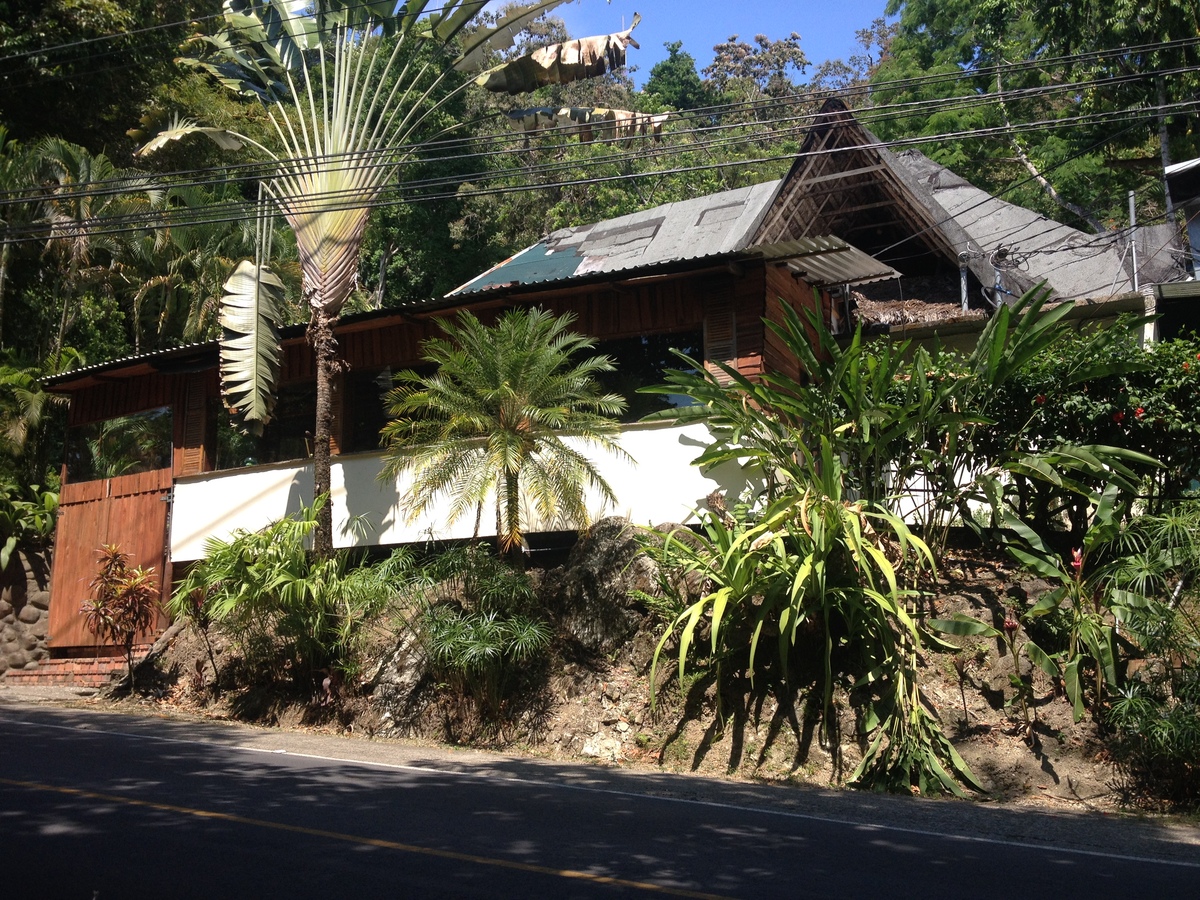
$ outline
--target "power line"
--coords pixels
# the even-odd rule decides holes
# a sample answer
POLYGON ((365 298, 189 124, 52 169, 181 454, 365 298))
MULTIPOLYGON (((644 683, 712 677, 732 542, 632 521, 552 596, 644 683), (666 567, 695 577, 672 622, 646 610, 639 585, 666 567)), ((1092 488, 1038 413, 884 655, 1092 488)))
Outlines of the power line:
MULTIPOLYGON (((258 161, 164 173, 156 176, 138 175, 57 187, 56 196, 63 200, 128 192, 131 178, 163 178, 162 188, 205 187, 213 184, 212 178, 178 181, 183 176, 217 176, 221 182, 254 180, 276 176, 279 169, 292 171, 337 160, 337 154, 314 157, 288 158, 273 162, 258 161)), ((348 154, 358 169, 380 166, 387 168, 411 161, 398 159, 422 150, 421 162, 427 164, 449 161, 461 161, 511 154, 511 144, 528 139, 528 133, 507 131, 499 134, 419 142, 348 154), (459 149, 467 144, 498 147, 464 153, 459 149), (430 156, 429 151, 441 150, 452 155, 430 156)), ((949 98, 931 102, 913 101, 873 107, 856 112, 859 120, 868 125, 876 121, 928 114, 931 106, 946 111, 982 106, 999 98, 995 93, 949 98)), ((1197 67, 1182 67, 1162 72, 1129 74, 1107 78, 1005 91, 1004 98, 1009 102, 1064 93, 1073 94, 1092 87, 1122 84, 1144 79, 1197 71, 1197 67)), ((820 111, 772 119, 701 125, 687 129, 672 129, 667 135, 674 140, 693 135, 707 135, 753 126, 779 126, 789 122, 794 129, 816 120, 820 111)), ((0 192, 0 202, 46 199, 45 189, 39 188, 0 192)), ((794 109, 794 102, 773 100, 757 103, 751 108, 755 113, 782 108, 794 109)), ((744 103, 708 108, 709 114, 742 108, 744 103)), ((693 150, 723 145, 709 141, 687 145, 686 149, 693 150)), ((568 141, 579 129, 573 126, 556 130, 568 141)), ((539 146, 544 153, 566 149, 566 143, 539 146)), ((767 139, 785 132, 776 127, 760 135, 758 139, 767 139)), ((618 137, 615 142, 619 145, 641 138, 618 137)), ((701 116, 689 113, 685 118, 695 120, 701 116)))
MULTIPOLYGON (((465 191, 458 190, 437 192, 437 188, 457 185, 469 179, 457 175, 453 179, 435 178, 407 184, 367 204, 338 191, 307 199, 295 208, 299 212, 322 210, 334 211, 355 208, 371 209, 411 202, 502 194, 528 190, 535 185, 527 183, 465 191), (415 190, 423 187, 435 189, 424 193, 415 190)), ((168 215, 158 210, 73 224, 74 228, 96 236, 121 233, 131 230, 182 227, 195 224, 215 224, 242 220, 247 214, 248 205, 237 205, 227 214, 214 214, 214 210, 205 207, 173 211, 168 215)), ((590 178, 577 178, 554 183, 555 188, 604 183, 633 178, 641 179, 767 163, 797 158, 795 153, 766 155, 747 160, 736 160, 590 178)), ((1057 128, 1124 118, 1128 122, 1131 116, 1127 113, 1100 114, 1025 124, 1024 130, 1057 128)), ((869 146, 878 148, 912 146, 964 137, 980 137, 982 132, 975 130, 884 141, 869 146)), ((518 174, 546 174, 552 167, 524 167, 516 172, 482 173, 484 179, 509 179, 518 174)), ((50 228, 28 227, 23 230, 27 236, 7 239, 11 243, 44 240, 51 236, 50 228)), ((1159 110, 1151 109, 1132 117, 1132 123, 1082 152, 1091 152, 1117 135, 1136 126, 1140 120, 1156 116, 1159 110)), ((553 170, 568 168, 592 169, 612 161, 608 159, 558 164, 553 170)), ((1169 105, 1169 109, 1194 111, 1200 107, 1198 100, 1190 103, 1169 105)), ((987 129, 989 134, 1009 135, 1009 128, 987 129)), ((759 143, 760 135, 749 135, 741 143, 759 143)), ((1007 189, 1011 190, 1031 180, 1026 179, 1007 189)))

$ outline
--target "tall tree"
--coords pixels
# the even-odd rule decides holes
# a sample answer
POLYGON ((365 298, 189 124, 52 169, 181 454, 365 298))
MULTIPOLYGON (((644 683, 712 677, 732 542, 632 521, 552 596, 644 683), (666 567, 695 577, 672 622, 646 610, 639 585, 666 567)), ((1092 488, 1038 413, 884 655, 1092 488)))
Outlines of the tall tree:
POLYGON ((61 371, 65 338, 78 312, 82 292, 89 287, 111 295, 110 271, 125 245, 136 238, 138 231, 128 224, 129 217, 136 219, 148 211, 161 193, 138 174, 117 168, 106 155, 89 153, 85 148, 57 138, 41 140, 35 150, 44 185, 41 221, 45 228, 45 253, 55 262, 59 300, 58 323, 50 338, 45 358, 50 372, 61 371))
POLYGON ((696 68, 695 59, 683 49, 681 41, 663 43, 669 57, 653 65, 643 89, 644 94, 655 96, 659 102, 677 110, 690 110, 711 105, 714 101, 712 92, 702 80, 696 68))
MULTIPOLYGON (((170 140, 199 131, 216 140, 248 143, 272 162, 276 172, 264 183, 270 198, 295 233, 303 277, 303 298, 310 311, 307 335, 316 360, 317 386, 313 456, 314 490, 318 496, 329 493, 333 380, 343 367, 333 328, 355 285, 369 210, 391 184, 404 177, 403 165, 411 159, 438 104, 425 104, 455 72, 480 70, 495 42, 512 42, 514 32, 563 0, 539 0, 506 8, 494 25, 468 32, 466 28, 482 14, 486 0, 448 0, 436 8, 422 0, 396 8, 392 0, 318 0, 315 4, 293 0, 232 0, 226 6, 222 32, 202 38, 209 52, 195 62, 237 92, 265 103, 276 134, 270 144, 184 120, 151 141, 145 149, 155 149, 170 140), (416 52, 418 43, 439 52, 416 52)), ((242 333, 239 347, 226 342, 227 370, 271 371, 259 365, 259 340, 242 333)), ((603 55, 590 67, 553 63, 543 68, 562 82, 608 69, 603 55)), ((314 550, 325 557, 332 553, 332 509, 324 504, 314 534, 314 550)), ((254 282, 249 297, 268 299, 258 287, 274 277, 258 262, 241 272, 254 282)), ((252 333, 266 317, 242 307, 238 321, 252 333)), ((512 85, 507 72, 495 73, 499 81, 512 85)), ((261 384, 253 384, 251 393, 261 397, 261 384)))

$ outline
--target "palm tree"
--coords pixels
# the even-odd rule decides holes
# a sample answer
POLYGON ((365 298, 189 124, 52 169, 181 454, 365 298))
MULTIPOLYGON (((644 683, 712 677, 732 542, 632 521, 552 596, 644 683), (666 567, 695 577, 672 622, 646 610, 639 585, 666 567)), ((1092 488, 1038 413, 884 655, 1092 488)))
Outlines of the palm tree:
POLYGON ((397 386, 388 396, 389 412, 396 417, 382 432, 389 453, 383 477, 415 473, 405 509, 411 520, 423 514, 438 496, 450 495, 449 523, 471 510, 476 511, 476 534, 483 502, 495 492, 497 533, 502 550, 519 549, 522 536, 521 503, 524 494, 531 498, 541 520, 586 526, 585 489, 596 489, 606 501, 616 502, 612 491, 590 459, 564 441, 567 436, 628 458, 616 443, 617 423, 611 418, 623 411, 626 401, 617 394, 601 394, 595 375, 615 368, 607 356, 575 357, 595 346, 590 338, 568 331, 573 316, 555 317, 545 311, 517 309, 504 314, 492 328, 484 325, 467 310, 456 321, 441 323, 448 339, 432 338, 424 346, 424 358, 439 367, 436 373, 425 377, 410 371, 397 375, 397 386))
POLYGON ((35 182, 34 175, 33 156, 16 141, 9 138, 7 128, 0 123, 0 229, 4 232, 0 239, 0 350, 4 347, 3 327, 4 309, 4 300, 17 227, 27 225, 33 217, 34 204, 21 196, 32 188, 35 182))
POLYGON ((59 272, 60 311, 57 333, 52 340, 46 362, 51 372, 62 371, 64 343, 75 310, 73 301, 87 284, 97 284, 106 290, 113 263, 139 232, 128 226, 129 217, 137 218, 144 215, 162 196, 145 178, 120 170, 103 154, 92 154, 84 148, 58 138, 48 138, 38 143, 33 151, 44 176, 41 223, 46 227, 45 253, 55 259, 59 272))
MULTIPOLYGON (((430 116, 469 82, 447 92, 442 87, 453 72, 479 70, 492 47, 511 45, 514 32, 565 0, 536 0, 506 7, 490 26, 467 30, 483 14, 487 0, 412 0, 399 7, 391 0, 236 0, 226 3, 224 31, 203 38, 209 54, 193 62, 242 95, 265 103, 275 134, 274 148, 235 133, 178 119, 140 151, 149 152, 187 134, 202 132, 230 150, 247 143, 273 163, 275 171, 265 184, 269 197, 295 233, 303 275, 303 298, 309 310, 308 341, 315 355, 317 382, 313 457, 314 491, 318 496, 329 492, 333 379, 343 367, 333 328, 355 284, 369 210, 414 155, 430 116), (455 40, 459 55, 441 53, 455 40)), ((245 329, 223 345, 222 373, 231 375, 241 386, 225 393, 233 406, 270 418, 271 375, 279 365, 262 359, 257 329, 271 320, 257 306, 277 302, 259 287, 274 277, 260 262, 241 264, 235 313, 222 321, 245 329)), ((325 503, 314 536, 314 550, 325 557, 332 553, 332 509, 325 503)), ((621 62, 630 37, 626 31, 608 38, 619 48, 621 62)), ((583 71, 565 77, 587 77, 583 71)))

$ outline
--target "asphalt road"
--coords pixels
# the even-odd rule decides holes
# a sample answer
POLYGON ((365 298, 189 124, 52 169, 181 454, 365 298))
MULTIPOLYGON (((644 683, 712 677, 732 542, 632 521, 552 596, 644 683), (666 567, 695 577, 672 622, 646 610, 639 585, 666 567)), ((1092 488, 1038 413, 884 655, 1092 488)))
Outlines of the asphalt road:
POLYGON ((724 782, 313 735, 25 705, 0 699, 0 899, 131 900, 138 898, 290 898, 656 897, 835 898, 1138 897, 1200 897, 1200 834, 1192 827, 1111 816, 1004 809, 993 806, 724 782))

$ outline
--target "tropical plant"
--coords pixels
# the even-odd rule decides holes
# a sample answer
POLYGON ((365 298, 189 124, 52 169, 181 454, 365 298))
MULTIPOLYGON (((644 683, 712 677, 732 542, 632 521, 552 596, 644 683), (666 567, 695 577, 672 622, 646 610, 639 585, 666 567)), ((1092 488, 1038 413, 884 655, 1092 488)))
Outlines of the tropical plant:
MULTIPOLYGON (((372 624, 405 590, 411 575, 411 554, 401 550, 377 566, 359 565, 345 552, 330 558, 313 557, 308 548, 317 523, 317 508, 306 508, 257 532, 237 531, 227 540, 212 538, 206 544, 206 557, 193 565, 176 588, 166 608, 173 618, 186 618, 205 628, 215 623, 230 632, 241 647, 247 665, 278 677, 287 672, 299 686, 312 681, 323 668, 350 676, 358 670, 360 650, 372 624)), ((327 501, 320 496, 317 506, 327 501)))
MULTIPOLYGON (((777 636, 776 679, 795 692, 793 649, 817 641, 824 730, 831 726, 833 693, 839 676, 847 675, 851 698, 860 705, 867 751, 853 778, 861 785, 888 789, 961 792, 961 783, 978 788, 976 780, 921 699, 916 676, 922 642, 916 616, 916 579, 934 566, 929 547, 883 504, 871 499, 850 499, 842 460, 844 435, 854 427, 820 408, 828 403, 825 383, 810 390, 792 380, 772 375, 751 383, 730 367, 717 364, 732 388, 707 369, 670 373, 670 390, 689 394, 704 405, 680 411, 686 417, 704 416, 717 430, 717 440, 694 462, 705 466, 735 460, 760 467, 769 485, 761 507, 725 510, 702 519, 707 539, 664 540, 661 553, 669 567, 695 573, 706 586, 702 597, 674 619, 656 648, 652 671, 675 633, 681 682, 702 626, 709 631, 709 653, 718 677, 727 658, 754 678, 764 665, 760 643, 764 635, 777 636)), ((798 316, 788 321, 802 335, 798 316)), ((847 368, 856 354, 842 359, 847 368)))
POLYGON ((1173 697, 1164 696, 1161 684, 1134 683, 1120 691, 1110 710, 1108 723, 1115 733, 1110 746, 1116 766, 1134 790, 1184 805, 1200 804, 1200 679, 1196 679, 1197 669, 1189 669, 1179 674, 1186 677, 1173 697))
POLYGON ((593 462, 570 442, 593 446, 623 456, 616 439, 619 427, 613 419, 626 405, 621 396, 601 393, 595 376, 614 369, 607 356, 577 357, 595 346, 591 339, 569 331, 571 315, 557 317, 538 309, 516 309, 503 314, 493 326, 486 326, 466 310, 453 322, 440 323, 448 339, 434 338, 424 343, 424 358, 439 369, 427 377, 411 371, 397 374, 397 387, 386 397, 390 414, 396 417, 382 431, 388 454, 382 478, 412 472, 413 480, 405 506, 411 520, 427 512, 438 497, 448 494, 452 502, 446 517, 451 523, 470 511, 476 513, 476 536, 484 502, 495 493, 497 534, 502 550, 519 550, 523 535, 522 500, 529 499, 542 522, 576 526, 587 524, 586 489, 593 489, 608 503, 616 499, 593 462))
POLYGON ((0 571, 6 570, 16 549, 35 550, 44 549, 49 544, 54 532, 59 496, 57 492, 43 489, 38 485, 23 487, 6 482, 0 482, 0 541, 4 542, 0 548, 0 571))
POLYGON ((475 544, 444 549, 424 567, 424 595, 415 626, 437 677, 455 691, 471 697, 482 714, 493 722, 502 721, 511 688, 548 647, 552 633, 534 610, 535 593, 529 575, 475 544))
POLYGON ((116 545, 104 545, 99 553, 99 569, 90 586, 95 593, 94 597, 84 601, 81 608, 87 629, 103 640, 109 640, 121 647, 125 656, 131 694, 135 689, 135 677, 133 657, 134 642, 138 634, 148 630, 157 618, 159 593, 153 568, 129 567, 129 556, 116 545))
MULTIPOLYGON (((314 6, 282 0, 247 0, 226 6, 224 30, 201 38, 208 52, 193 62, 238 93, 266 104, 277 137, 274 148, 242 135, 180 119, 144 146, 146 153, 184 135, 201 132, 229 148, 249 144, 275 164, 275 171, 264 189, 295 234, 303 275, 303 295, 311 313, 307 336, 316 358, 317 386, 313 462, 315 494, 329 492, 333 378, 342 368, 333 327, 355 284, 369 210, 418 149, 429 115, 453 93, 440 91, 459 72, 483 69, 491 47, 512 43, 512 33, 563 0, 539 0, 505 9, 492 26, 469 29, 487 5, 481 0, 452 0, 433 10, 425 0, 396 8, 394 3, 320 0, 314 6), (457 51, 426 53, 419 50, 448 48, 455 42, 457 51)), ((243 388, 234 404, 244 408, 244 397, 270 393, 272 386, 256 384, 274 368, 255 359, 278 341, 251 330, 239 346, 223 346, 224 372, 236 371, 243 388)), ((252 330, 266 317, 258 309, 267 272, 258 260, 250 272, 255 288, 239 306, 241 325, 252 330)), ((314 538, 314 550, 323 557, 332 554, 332 511, 324 506, 314 538)), ((585 66, 555 66, 559 79, 568 80, 594 74, 585 66)), ((521 68, 519 59, 481 76, 481 81, 521 68)), ((615 36, 622 61, 629 35, 615 36)), ((253 416, 270 416, 268 405, 251 409, 253 416)), ((602 70, 618 56, 599 55, 602 70)))
POLYGON ((84 148, 57 138, 46 138, 33 148, 44 184, 41 221, 46 230, 45 252, 53 258, 58 271, 59 321, 45 358, 51 371, 63 371, 64 340, 78 312, 80 296, 89 286, 111 294, 112 286, 108 279, 109 272, 127 244, 136 238, 137 230, 128 226, 127 217, 142 215, 161 199, 161 191, 140 175, 120 169, 104 154, 92 154, 84 148), (95 184, 106 184, 107 190, 93 190, 95 184), (105 219, 113 222, 105 228, 105 219))
MULTIPOLYGON (((1068 699, 1072 704, 1076 722, 1082 717, 1085 708, 1084 667, 1089 665, 1093 674, 1092 714, 1097 719, 1105 701, 1106 688, 1117 688, 1116 623, 1153 603, 1144 593, 1131 590, 1119 576, 1126 566, 1127 558, 1145 549, 1133 534, 1127 530, 1117 487, 1110 485, 1095 498, 1089 525, 1080 546, 1073 549, 1067 563, 1038 534, 1012 515, 1004 522, 1010 530, 1005 539, 1005 548, 1015 560, 1056 586, 1037 601, 1025 615, 1031 619, 1054 613, 1066 615, 1067 641, 1060 654, 1055 654, 1056 669, 1050 670, 1046 653, 1030 654, 1030 658, 1055 675, 1061 674, 1068 699)), ((1026 652, 1037 647, 1029 641, 1026 652)))
MULTIPOLYGON (((0 123, 0 201, 0 227, 7 231, 29 223, 33 217, 34 204, 20 195, 34 186, 34 157, 17 141, 10 139, 8 129, 0 123)), ((4 303, 15 243, 7 239, 0 242, 0 349, 4 348, 4 303)))

